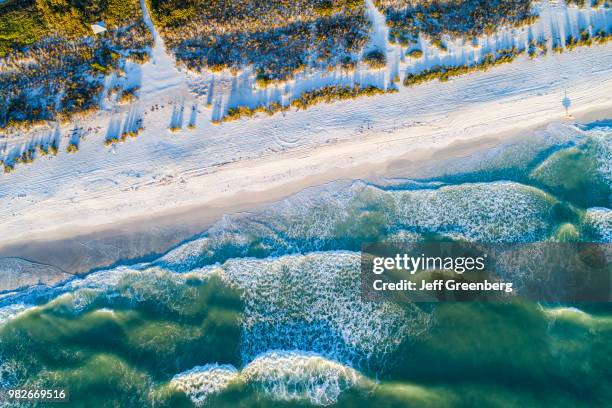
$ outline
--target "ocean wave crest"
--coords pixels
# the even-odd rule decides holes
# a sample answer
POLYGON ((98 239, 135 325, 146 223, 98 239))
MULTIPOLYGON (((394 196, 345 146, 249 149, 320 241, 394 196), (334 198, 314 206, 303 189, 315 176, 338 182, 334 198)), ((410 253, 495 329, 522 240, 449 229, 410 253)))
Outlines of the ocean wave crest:
POLYGON ((203 366, 197 366, 189 370, 176 375, 170 380, 170 385, 186 394, 196 406, 203 406, 210 395, 216 394, 224 390, 232 381, 236 380, 239 375, 238 370, 231 365, 208 364, 203 366))
POLYGON ((386 190, 357 180, 348 187, 333 189, 328 186, 317 194, 311 192, 297 195, 260 213, 226 218, 201 236, 172 250, 157 262, 160 266, 179 271, 184 271, 233 258, 281 256, 286 254, 336 250, 358 251, 361 243, 383 240, 403 231, 412 234, 440 234, 455 238, 494 242, 524 242, 545 239, 553 229, 553 207, 559 203, 555 198, 536 188, 513 182, 471 183, 435 188, 401 190, 397 189, 386 190))
POLYGON ((366 379, 354 369, 337 362, 313 353, 297 351, 281 351, 273 350, 258 356, 240 371, 230 365, 209 364, 204 366, 199 366, 174 376, 170 382, 171 386, 185 393, 196 406, 203 406, 212 395, 222 392, 232 383, 241 383, 256 390, 270 399, 282 401, 306 401, 314 405, 324 406, 334 404, 342 393, 351 388, 366 385, 366 379))

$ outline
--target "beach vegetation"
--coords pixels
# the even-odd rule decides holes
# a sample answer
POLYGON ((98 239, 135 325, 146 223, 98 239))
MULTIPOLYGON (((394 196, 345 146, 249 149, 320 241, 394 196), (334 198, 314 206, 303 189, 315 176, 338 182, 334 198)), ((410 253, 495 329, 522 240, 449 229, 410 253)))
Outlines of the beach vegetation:
POLYGON ((601 45, 606 43, 611 40, 612 40, 612 29, 607 33, 603 30, 598 30, 594 36, 593 38, 595 43, 601 45))
POLYGON ((406 55, 412 58, 413 58, 417 59, 422 57, 423 55, 423 51, 420 49, 416 49, 416 48, 407 52, 406 55))
POLYGON ((0 100, 0 128, 28 128, 47 121, 65 121, 76 115, 88 114, 98 109, 99 95, 104 86, 104 77, 113 72, 121 72, 126 60, 132 56, 141 60, 149 53, 152 37, 143 20, 138 0, 107 0, 103 1, 85 0, 7 0, 0 4, 0 66, 5 67, 0 74, 0 87, 3 91, 3 96, 0 100), (103 20, 109 30, 101 35, 94 35, 89 24, 103 20))
POLYGON ((67 153, 72 153, 70 154, 77 153, 79 150, 79 148, 77 143, 75 142, 70 142, 67 147, 66 150, 67 153))
POLYGON ((150 52, 147 50, 135 50, 137 51, 130 52, 127 58, 127 59, 131 61, 139 64, 143 64, 147 63, 150 59, 150 52))
POLYGON ((273 82, 273 81, 270 75, 267 74, 261 69, 257 71, 256 78, 256 83, 259 87, 264 88, 266 87, 273 82))
POLYGON ((178 63, 193 71, 207 70, 213 72, 228 71, 233 74, 250 67, 256 72, 256 82, 259 87, 265 87, 277 82, 287 81, 306 69, 315 67, 330 70, 338 68, 347 69, 346 58, 355 59, 367 43, 370 23, 365 13, 365 2, 355 0, 307 0, 296 2, 285 0, 232 0, 224 2, 196 0, 185 1, 181 0, 159 1, 151 0, 152 15, 168 48, 176 57, 178 63))
POLYGON ((409 73, 405 75, 403 84, 408 87, 437 79, 441 82, 445 82, 455 77, 479 71, 485 71, 492 67, 512 62, 518 56, 526 51, 515 47, 512 48, 499 50, 495 53, 488 53, 479 61, 475 63, 451 66, 435 66, 429 69, 415 73, 409 73))
POLYGON ((539 41, 532 39, 529 43, 527 50, 527 52, 530 58, 533 59, 539 56, 547 55, 547 44, 548 44, 546 39, 540 39, 539 41))
POLYGON ((110 147, 116 144, 126 142, 130 138, 137 138, 144 129, 143 125, 138 125, 140 126, 131 129, 123 130, 119 135, 110 136, 105 139, 104 144, 106 147, 110 147))
POLYGON ((2 164, 3 170, 5 174, 7 174, 11 173, 14 169, 14 164, 12 163, 8 163, 3 161, 2 164))
POLYGON ((326 17, 327 17, 331 16, 334 12, 334 5, 332 1, 330 0, 323 0, 314 7, 315 12, 320 15, 326 17))
POLYGON ((133 87, 135 88, 124 89, 119 98, 118 101, 121 104, 128 104, 133 102, 137 99, 136 92, 137 92, 139 88, 137 87, 133 87))
POLYGON ((444 44, 440 38, 433 38, 431 41, 432 45, 439 49, 439 50, 444 52, 448 51, 448 49, 446 45, 444 44))
POLYGON ((535 40, 531 40, 528 47, 528 54, 530 58, 534 59, 537 55, 537 48, 535 40))
POLYGON ((385 15, 389 27, 390 37, 395 39, 404 38, 417 39, 421 33, 432 39, 432 44, 442 50, 446 48, 440 39, 444 34, 454 38, 478 37, 485 34, 491 34, 503 27, 517 27, 534 23, 537 17, 532 11, 531 0, 501 0, 497 1, 447 0, 432 0, 424 1, 402 0, 376 0, 375 3, 385 15))
POLYGON ((597 8, 601 6, 605 6, 607 5, 609 0, 566 0, 566 4, 571 5, 573 5, 582 8, 588 7, 597 8))
POLYGON ((372 96, 397 92, 397 88, 382 89, 374 86, 367 86, 363 87, 359 85, 349 86, 326 86, 322 88, 302 93, 299 97, 291 101, 290 105, 282 105, 279 103, 274 103, 267 105, 260 105, 255 107, 239 106, 228 109, 227 114, 220 119, 215 121, 215 123, 228 122, 246 118, 252 117, 260 113, 271 115, 281 112, 287 111, 293 108, 297 110, 304 110, 315 105, 353 99, 365 96, 372 96))
MULTIPOLYGON (((612 40, 612 30, 608 33, 604 30, 599 30, 592 36, 588 30, 584 29, 580 33, 578 37, 570 35, 566 38, 566 45, 567 50, 572 50, 580 46, 591 46, 594 44, 599 45, 603 45, 612 40)), ((560 44, 557 45, 560 47, 560 44)))
POLYGON ((49 154, 53 156, 57 156, 58 152, 58 145, 56 141, 52 141, 54 142, 50 143, 47 149, 49 154))
POLYGON ((29 164, 31 164, 34 160, 35 150, 32 148, 28 148, 22 152, 20 156, 18 156, 14 159, 14 163, 29 164))
POLYGON ((340 66, 342 71, 347 72, 351 72, 355 71, 357 65, 355 59, 349 56, 345 56, 341 61, 340 66))
POLYGON ((546 55, 548 51, 548 41, 545 39, 541 39, 541 40, 537 42, 537 46, 540 51, 540 55, 546 55))
POLYGON ((363 61, 369 68, 374 69, 381 69, 385 68, 387 63, 386 56, 381 50, 376 49, 366 53, 363 57, 363 61))

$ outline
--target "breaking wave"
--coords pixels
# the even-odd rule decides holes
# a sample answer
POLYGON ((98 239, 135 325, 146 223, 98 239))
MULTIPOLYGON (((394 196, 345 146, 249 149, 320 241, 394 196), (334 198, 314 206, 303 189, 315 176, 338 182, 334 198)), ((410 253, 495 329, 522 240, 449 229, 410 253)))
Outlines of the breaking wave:
POLYGON ((383 368, 387 363, 386 358, 402 343, 426 329, 430 322, 430 315, 411 305, 404 307, 388 302, 367 302, 361 299, 360 258, 359 253, 343 252, 327 252, 262 260, 253 259, 228 261, 221 269, 228 280, 244 291, 245 309, 243 319, 242 356, 244 362, 251 361, 258 355, 268 350, 310 350, 332 359, 363 368, 383 368))
POLYGON ((196 406, 203 406, 209 396, 223 391, 230 383, 238 378, 239 374, 238 370, 234 367, 230 365, 208 364, 204 366, 197 366, 187 371, 175 375, 170 382, 170 385, 183 392, 193 401, 196 406))
POLYGON ((338 186, 328 186, 324 191, 307 192, 285 201, 262 213, 247 217, 226 217, 202 236, 171 251, 158 261, 159 265, 174 270, 183 271, 237 257, 263 257, 326 250, 359 250, 361 243, 389 238, 401 233, 419 237, 433 233, 455 238, 494 242, 524 242, 546 239, 554 228, 555 214, 560 203, 555 198, 536 188, 513 182, 473 183, 420 190, 387 190, 359 181, 351 184, 348 188, 338 191, 338 186))
POLYGON ((208 398, 225 390, 232 382, 236 383, 241 382, 273 400, 288 401, 307 401, 312 404, 325 406, 335 403, 343 392, 351 388, 365 384, 366 380, 356 370, 334 361, 326 359, 316 354, 293 351, 270 351, 255 358, 239 372, 234 366, 211 364, 194 368, 177 375, 171 380, 170 385, 182 391, 198 406, 204 405, 208 398))

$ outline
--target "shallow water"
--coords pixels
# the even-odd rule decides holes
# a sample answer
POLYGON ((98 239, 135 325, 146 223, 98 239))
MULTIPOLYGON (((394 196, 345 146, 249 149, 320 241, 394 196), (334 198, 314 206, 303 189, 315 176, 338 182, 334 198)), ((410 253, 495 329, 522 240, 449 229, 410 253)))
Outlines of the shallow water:
POLYGON ((52 387, 69 389, 71 406, 94 407, 200 406, 239 407, 289 407, 318 405, 391 407, 402 406, 604 406, 612 396, 612 307, 607 304, 543 305, 519 301, 501 304, 455 303, 406 305, 364 301, 360 295, 360 244, 375 241, 411 241, 434 238, 461 239, 482 242, 580 241, 612 242, 612 128, 604 126, 558 126, 477 157, 454 160, 424 171, 420 180, 393 179, 370 182, 337 183, 305 191, 260 213, 224 218, 208 231, 175 248, 156 261, 99 272, 52 287, 40 286, 2 295, 0 299, 0 378, 4 387, 52 387))

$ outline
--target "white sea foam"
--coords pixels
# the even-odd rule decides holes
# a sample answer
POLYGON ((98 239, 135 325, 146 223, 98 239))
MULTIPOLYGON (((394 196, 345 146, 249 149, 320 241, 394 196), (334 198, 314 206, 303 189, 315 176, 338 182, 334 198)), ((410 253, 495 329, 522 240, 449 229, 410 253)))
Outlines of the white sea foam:
POLYGON ((231 365, 208 364, 203 366, 198 366, 174 376, 170 382, 171 386, 175 387, 185 393, 192 401, 197 406, 203 406, 210 395, 218 393, 223 390, 233 381, 239 376, 238 370, 231 365))
POLYGON ((608 185, 612 186, 612 128, 608 127, 600 127, 592 129, 587 132, 590 137, 594 139, 596 144, 595 149, 595 157, 599 174, 605 180, 608 185))
POLYGON ((195 277, 204 280, 215 274, 222 278, 228 285, 242 290, 244 305, 242 317, 243 331, 241 341, 241 355, 244 363, 269 350, 280 349, 289 350, 296 349, 316 352, 326 357, 357 367, 384 367, 389 364, 388 358, 401 343, 426 330, 432 316, 415 307, 383 302, 366 302, 361 298, 360 275, 360 255, 356 252, 331 251, 260 259, 246 258, 232 259, 220 266, 211 266, 180 274, 154 267, 138 270, 123 268, 95 273, 83 279, 76 279, 63 285, 51 303, 61 307, 63 313, 79 314, 97 307, 113 308, 115 298, 122 303, 152 302, 166 309, 175 310, 188 301, 192 287, 184 282, 195 277))
POLYGON ((612 326, 612 318, 608 315, 596 315, 588 313, 575 307, 550 307, 540 306, 543 313, 549 318, 551 325, 556 323, 558 321, 564 321, 588 327, 591 329, 596 330, 601 327, 606 330, 612 326))
POLYGON ((403 342, 425 330, 430 323, 431 316, 412 306, 401 307, 396 304, 384 302, 365 302, 360 296, 360 254, 352 252, 322 252, 262 260, 252 259, 229 260, 222 268, 223 274, 230 283, 244 289, 245 309, 243 319, 242 357, 245 362, 250 361, 256 356, 270 349, 296 349, 313 351, 329 358, 360 367, 387 365, 387 357, 403 342))
POLYGON ((245 384, 254 388, 271 399, 288 401, 301 400, 316 405, 330 405, 336 402, 341 393, 351 388, 367 384, 367 380, 355 370, 342 364, 313 353, 294 351, 269 351, 257 357, 240 371, 230 365, 209 364, 204 366, 198 366, 173 377, 169 384, 187 394, 196 406, 203 406, 209 397, 226 389, 232 382, 245 384))
POLYGON ((439 189, 414 192, 405 192, 394 195, 397 221, 407 227, 444 234, 449 236, 483 242, 513 242, 532 241, 545 238, 550 232, 551 224, 549 219, 552 206, 557 202, 554 198, 535 188, 512 182, 497 182, 495 183, 477 183, 443 187, 439 189))
POLYGON ((1 325, 10 320, 18 316, 22 313, 32 308, 33 306, 22 303, 14 303, 16 304, 11 304, 0 308, 0 325, 1 325))
POLYGON ((349 186, 332 188, 331 184, 314 194, 312 190, 283 201, 261 213, 233 219, 227 217, 203 236, 172 251, 160 260, 160 264, 175 270, 186 270, 200 263, 206 264, 223 258, 223 254, 229 257, 245 257, 254 246, 267 255, 278 256, 289 253, 354 248, 363 238, 364 231, 382 229, 391 234, 404 230, 414 233, 440 233, 456 238, 495 242, 530 241, 547 238, 552 230, 551 209, 558 201, 536 188, 512 182, 470 183, 423 189, 385 190, 358 180, 349 186))
POLYGON ((612 242, 612 210, 605 208, 589 208, 584 217, 584 225, 593 235, 592 239, 601 242, 605 242, 609 243, 612 242))
POLYGON ((364 378, 354 369, 311 353, 272 351, 259 356, 245 367, 242 372, 243 378, 269 397, 280 400, 306 400, 315 405, 330 405, 336 402, 341 393, 364 382, 364 378))

